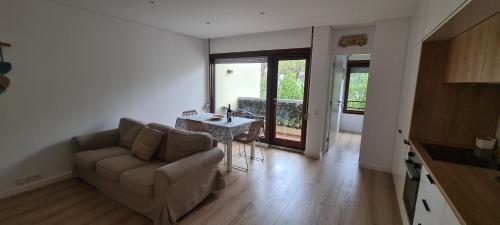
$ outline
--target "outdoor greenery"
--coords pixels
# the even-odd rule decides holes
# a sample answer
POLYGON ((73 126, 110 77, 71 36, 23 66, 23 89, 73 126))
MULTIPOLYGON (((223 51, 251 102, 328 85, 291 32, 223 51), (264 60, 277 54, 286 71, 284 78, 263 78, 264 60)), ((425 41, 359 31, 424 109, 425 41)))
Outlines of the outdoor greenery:
MULTIPOLYGON (((277 125, 280 126, 298 129, 301 129, 302 125, 302 118, 303 102, 299 100, 292 100, 282 101, 278 100, 277 111, 277 125)), ((250 112, 255 115, 264 116, 266 115, 266 103, 265 99, 259 98, 251 98, 239 97, 238 100, 238 107, 243 110, 250 112)))
MULTIPOLYGON (((306 64, 305 60, 284 60, 279 62, 278 69, 278 99, 303 100, 305 79, 306 64)), ((260 88, 260 98, 266 98, 267 82, 267 68, 262 70, 260 88)))
POLYGON ((306 60, 285 60, 279 62, 278 71, 278 99, 303 100, 304 94, 304 89, 306 65, 306 60))
POLYGON ((348 95, 347 108, 348 110, 359 111, 364 111, 364 110, 366 106, 366 98, 368 82, 368 73, 352 73, 350 74, 349 85, 348 95))
MULTIPOLYGON (((302 126, 302 114, 303 106, 302 102, 304 95, 305 78, 306 64, 306 60, 281 60, 278 65, 278 88, 277 93, 278 97, 277 114, 277 125, 292 128, 300 129, 302 126), (281 100, 299 100, 297 101, 279 101, 281 100)), ((265 115, 265 102, 267 91, 267 64, 262 64, 260 84, 260 99, 239 99, 238 104, 239 108, 249 111, 257 115, 265 115)))

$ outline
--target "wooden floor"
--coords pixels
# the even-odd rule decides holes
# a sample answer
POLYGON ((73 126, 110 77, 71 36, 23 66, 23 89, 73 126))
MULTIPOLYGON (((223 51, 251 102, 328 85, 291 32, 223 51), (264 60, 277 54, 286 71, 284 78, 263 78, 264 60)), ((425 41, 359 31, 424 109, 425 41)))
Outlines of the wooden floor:
MULTIPOLYGON (((343 133, 339 137, 339 141, 329 150, 321 160, 312 160, 300 154, 271 149, 265 149, 265 163, 252 161, 248 173, 236 171, 228 173, 224 172, 227 184, 226 189, 208 198, 180 221, 180 225, 210 224, 215 225, 234 225, 239 224, 252 225, 311 225, 315 224, 350 225, 401 225, 391 175, 358 168, 359 146, 360 139, 358 135, 343 133)), ((75 225, 90 224, 118 224, 122 225, 133 224, 152 224, 149 220, 106 197, 79 179, 70 179, 0 201, 0 225, 19 224, 75 225)), ((236 160, 240 157, 235 155, 236 160)))

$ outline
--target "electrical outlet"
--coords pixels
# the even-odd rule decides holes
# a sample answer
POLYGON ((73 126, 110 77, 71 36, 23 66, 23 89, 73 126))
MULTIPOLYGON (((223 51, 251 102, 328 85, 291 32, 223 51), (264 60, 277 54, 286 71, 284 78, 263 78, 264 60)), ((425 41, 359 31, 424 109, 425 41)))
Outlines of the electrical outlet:
POLYGON ((42 179, 42 175, 39 173, 28 176, 20 177, 16 179, 16 185, 23 185, 29 183, 31 183, 38 180, 42 179))

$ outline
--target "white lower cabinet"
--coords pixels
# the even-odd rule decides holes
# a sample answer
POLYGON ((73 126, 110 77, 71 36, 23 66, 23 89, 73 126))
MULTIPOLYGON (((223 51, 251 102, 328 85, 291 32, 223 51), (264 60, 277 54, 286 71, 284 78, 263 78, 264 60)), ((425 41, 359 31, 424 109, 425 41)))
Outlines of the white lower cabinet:
POLYGON ((413 225, 460 225, 459 221, 444 198, 440 191, 434 182, 434 180, 423 166, 420 180, 418 196, 417 197, 416 207, 413 225))
POLYGON ((446 204, 445 205, 443 212, 443 218, 441 224, 444 225, 461 225, 461 224, 458 219, 455 215, 451 208, 446 204))

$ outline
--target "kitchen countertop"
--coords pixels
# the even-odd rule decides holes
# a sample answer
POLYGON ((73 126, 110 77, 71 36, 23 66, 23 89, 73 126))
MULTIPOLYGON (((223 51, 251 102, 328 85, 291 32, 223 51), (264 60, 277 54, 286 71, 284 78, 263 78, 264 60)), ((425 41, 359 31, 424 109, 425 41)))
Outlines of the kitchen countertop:
POLYGON ((462 224, 467 225, 500 225, 500 183, 496 177, 500 176, 500 172, 495 170, 452 163, 441 161, 433 160, 421 145, 419 141, 411 140, 412 145, 426 168, 433 177, 438 187, 462 224))

